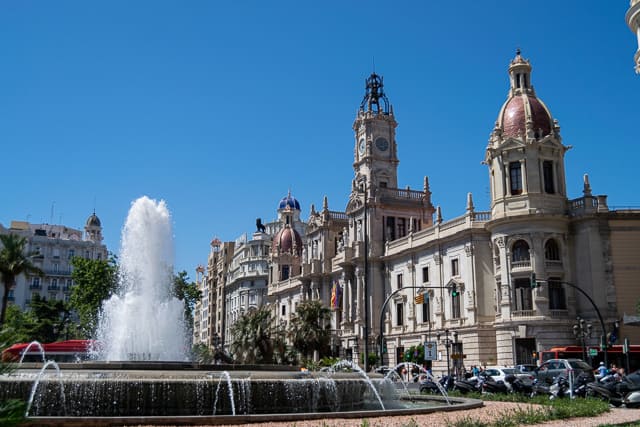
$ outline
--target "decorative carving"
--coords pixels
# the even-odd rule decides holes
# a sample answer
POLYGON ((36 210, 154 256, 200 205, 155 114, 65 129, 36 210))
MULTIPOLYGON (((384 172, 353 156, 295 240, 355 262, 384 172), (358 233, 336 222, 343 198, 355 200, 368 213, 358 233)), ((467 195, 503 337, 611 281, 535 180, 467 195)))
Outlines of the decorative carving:
POLYGON ((262 223, 261 218, 257 218, 256 221, 256 227, 258 232, 266 233, 266 228, 262 223))
POLYGON ((472 256, 474 252, 474 245, 470 243, 469 244, 465 244, 465 247, 464 247, 467 258, 468 257, 472 256))
POLYGON ((497 245, 501 248, 504 248, 505 246, 505 241, 504 237, 499 237, 494 240, 497 245))
POLYGON ((436 264, 436 265, 440 265, 442 262, 442 257, 439 253, 435 253, 437 254, 434 254, 434 260, 436 264))

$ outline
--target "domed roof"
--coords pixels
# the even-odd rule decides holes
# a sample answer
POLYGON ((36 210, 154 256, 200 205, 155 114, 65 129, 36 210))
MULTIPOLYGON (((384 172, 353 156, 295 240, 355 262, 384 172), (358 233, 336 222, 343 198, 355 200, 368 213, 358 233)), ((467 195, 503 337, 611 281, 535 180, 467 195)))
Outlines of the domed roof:
POLYGON ((274 238, 272 244, 272 253, 289 253, 300 256, 302 253, 302 238, 298 232, 287 224, 284 228, 279 231, 274 238))
POLYGON ((296 198, 292 196, 290 190, 287 195, 280 200, 279 204, 278 209, 291 209, 300 210, 300 205, 296 198))
POLYGON ((523 58, 518 48, 515 58, 510 62, 509 71, 511 85, 508 98, 500 111, 496 124, 503 137, 533 138, 538 139, 550 135, 554 130, 554 120, 546 105, 538 98, 532 85, 530 76, 532 68, 529 61, 523 58))
POLYGON ((501 116, 498 121, 503 129, 503 135, 506 137, 514 137, 526 135, 527 123, 530 123, 530 126, 537 138, 541 138, 550 134, 553 127, 553 120, 550 113, 544 104, 537 97, 526 94, 522 94, 513 97, 507 100, 503 108, 501 116))
POLYGON ((94 212, 87 220, 86 222, 86 226, 89 227, 95 226, 96 227, 101 227, 101 222, 94 212))

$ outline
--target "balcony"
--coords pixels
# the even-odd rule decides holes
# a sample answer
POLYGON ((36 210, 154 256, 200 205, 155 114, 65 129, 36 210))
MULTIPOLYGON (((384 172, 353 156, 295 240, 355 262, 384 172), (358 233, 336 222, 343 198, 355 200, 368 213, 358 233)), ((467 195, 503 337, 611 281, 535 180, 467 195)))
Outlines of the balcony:
POLYGON ((38 290, 42 289, 42 285, 40 284, 33 284, 33 283, 29 285, 29 289, 32 290, 38 290))
POLYGON ((47 289, 50 291, 58 291, 60 290, 60 286, 58 285, 48 285, 47 289))
POLYGON ((529 258, 528 260, 524 260, 512 261, 511 265, 512 271, 520 269, 530 269, 531 267, 531 262, 529 258))
POLYGON ((536 310, 517 310, 512 312, 512 317, 524 318, 525 317, 535 317, 536 315, 536 310))

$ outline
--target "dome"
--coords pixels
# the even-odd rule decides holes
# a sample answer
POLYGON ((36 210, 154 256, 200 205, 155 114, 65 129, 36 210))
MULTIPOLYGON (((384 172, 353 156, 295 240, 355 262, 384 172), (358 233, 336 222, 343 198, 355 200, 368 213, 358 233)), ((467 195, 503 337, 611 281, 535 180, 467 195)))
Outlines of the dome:
POLYGON ((544 104, 537 97, 527 94, 517 95, 507 100, 498 121, 502 128, 504 137, 509 137, 526 136, 527 122, 529 122, 536 138, 541 138, 550 134, 553 127, 553 120, 550 113, 544 104))
POLYGON ((101 222, 94 212, 91 216, 87 219, 86 224, 87 227, 101 227, 101 222))
POLYGON ((299 256, 302 254, 302 239, 299 233, 288 225, 278 232, 274 238, 272 244, 272 253, 292 253, 299 256))
POLYGON ((279 204, 278 209, 294 209, 299 211, 300 209, 300 205, 296 198, 292 196, 290 190, 286 197, 284 197, 280 200, 279 204))
POLYGON ((510 62, 509 69, 510 82, 511 86, 507 100, 500 111, 496 124, 503 137, 509 137, 527 139, 531 138, 538 139, 548 136, 554 132, 554 121, 550 112, 543 102, 537 97, 531 82, 531 72, 532 68, 530 62, 522 57, 518 48, 515 58, 510 62))

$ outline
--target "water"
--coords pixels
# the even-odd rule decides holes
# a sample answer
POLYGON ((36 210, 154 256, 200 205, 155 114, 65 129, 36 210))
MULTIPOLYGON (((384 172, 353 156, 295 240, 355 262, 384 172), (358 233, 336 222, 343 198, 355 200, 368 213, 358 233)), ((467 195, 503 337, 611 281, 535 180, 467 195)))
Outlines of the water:
POLYGON ((442 386, 439 381, 436 380, 431 373, 422 366, 413 362, 401 362, 394 367, 385 375, 385 379, 390 379, 389 377, 393 375, 401 379, 406 392, 408 393, 407 387, 404 384, 404 379, 397 373, 398 369, 406 368, 407 372, 411 372, 413 369, 417 368, 420 373, 424 374, 435 384, 442 395, 445 399, 448 405, 452 405, 448 397, 448 393, 446 391, 442 386))
MULTIPOLYGON (((232 415, 236 415, 234 394, 231 379, 229 373, 226 371, 221 371, 219 378, 222 379, 224 378, 226 382, 228 390, 228 396, 231 405, 232 415)), ((219 381, 215 394, 215 398, 213 406, 213 415, 216 415, 216 409, 219 396, 220 388, 222 381, 219 381)))
POLYGON ((31 409, 38 386, 46 370, 49 366, 53 366, 57 372, 57 376, 60 388, 60 394, 62 402, 62 406, 65 416, 66 414, 66 402, 64 389, 64 385, 62 379, 62 375, 58 365, 55 361, 49 359, 43 366, 39 372, 32 387, 27 407, 25 414, 25 417, 28 417, 30 409, 31 409))
POLYGON ((371 381, 367 374, 356 364, 351 361, 347 360, 340 360, 331 367, 335 372, 336 368, 340 368, 347 367, 355 371, 363 377, 372 391, 374 395, 378 401, 380 405, 382 410, 385 410, 385 407, 381 398, 376 388, 371 381))
POLYGON ((43 364, 44 363, 46 363, 45 352, 40 342, 36 341, 32 341, 32 342, 28 344, 28 345, 23 352, 19 361, 19 365, 22 364, 25 357, 31 348, 35 346, 39 348, 39 351, 41 355, 43 364))
POLYGON ((144 196, 133 202, 122 231, 119 286, 117 293, 104 303, 97 334, 98 345, 96 358, 100 360, 113 361, 186 361, 189 347, 184 320, 184 303, 172 296, 173 278, 173 235, 170 214, 164 201, 156 201, 144 196))

